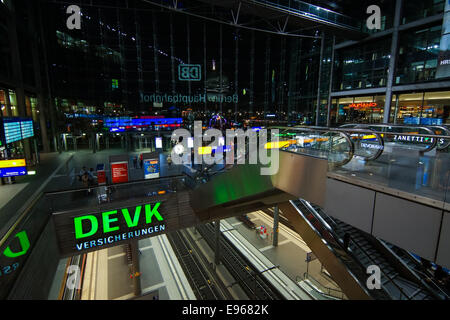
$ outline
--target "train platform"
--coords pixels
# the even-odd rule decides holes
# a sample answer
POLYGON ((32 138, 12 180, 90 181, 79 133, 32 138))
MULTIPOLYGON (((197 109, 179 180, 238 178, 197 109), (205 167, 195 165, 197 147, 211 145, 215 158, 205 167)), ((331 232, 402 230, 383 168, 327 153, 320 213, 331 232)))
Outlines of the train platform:
POLYGON ((261 248, 257 248, 254 244, 248 241, 239 231, 235 229, 231 223, 225 220, 221 220, 221 231, 226 238, 243 254, 249 259, 259 274, 262 274, 265 279, 270 283, 288 300, 311 300, 311 297, 293 280, 286 275, 280 268, 278 261, 272 261, 267 258, 261 250, 261 248))
MULTIPOLYGON (((87 254, 85 267, 83 274, 81 300, 126 300, 130 299, 149 300, 196 300, 196 297, 168 240, 166 235, 139 240, 140 282, 142 293, 141 297, 135 297, 133 283, 124 246, 118 246, 93 252, 87 254)), ((64 275, 67 259, 61 259, 49 299, 54 300, 59 299, 64 286, 64 275)))

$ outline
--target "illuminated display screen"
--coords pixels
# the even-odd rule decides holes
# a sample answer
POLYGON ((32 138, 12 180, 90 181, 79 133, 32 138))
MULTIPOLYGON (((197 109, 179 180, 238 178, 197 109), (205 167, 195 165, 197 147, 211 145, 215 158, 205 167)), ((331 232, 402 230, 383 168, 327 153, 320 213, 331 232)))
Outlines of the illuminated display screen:
POLYGON ((121 132, 134 129, 141 128, 151 127, 152 126, 156 128, 169 128, 180 127, 183 121, 183 118, 174 118, 152 117, 141 117, 137 118, 125 117, 104 117, 104 126, 110 128, 110 132, 121 132))
POLYGON ((5 139, 6 143, 10 143, 21 140, 22 138, 20 122, 5 122, 4 125, 5 139))
POLYGON ((29 121, 23 121, 21 122, 21 126, 22 138, 25 139, 34 136, 33 123, 30 119, 29 121))
POLYGON ((3 124, 4 140, 6 144, 32 137, 34 136, 33 123, 30 118, 23 118, 12 117, 3 119, 3 124))
POLYGON ((162 138, 158 137, 155 139, 156 143, 156 148, 162 148, 162 138))

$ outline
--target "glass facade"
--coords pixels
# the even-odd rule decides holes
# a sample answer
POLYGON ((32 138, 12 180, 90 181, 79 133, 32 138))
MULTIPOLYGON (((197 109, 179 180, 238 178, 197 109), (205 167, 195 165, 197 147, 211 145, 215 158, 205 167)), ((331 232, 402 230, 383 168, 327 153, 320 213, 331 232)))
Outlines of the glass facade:
POLYGON ((386 86, 387 72, 389 64, 391 41, 390 37, 360 45, 351 47, 336 51, 335 78, 334 91, 379 87, 386 86))
MULTIPOLYGON (((273 35, 269 33, 236 28, 177 13, 147 8, 143 10, 119 10, 110 8, 86 6, 84 10, 83 26, 81 30, 68 30, 64 21, 56 18, 65 7, 47 3, 50 18, 44 22, 48 39, 50 76, 54 95, 58 101, 57 110, 67 112, 67 105, 59 103, 64 100, 71 106, 81 104, 95 107, 92 112, 122 114, 152 114, 156 112, 163 115, 186 114, 189 108, 195 117, 209 119, 212 113, 220 112, 228 119, 237 121, 253 116, 264 118, 266 113, 276 113, 279 120, 297 119, 305 117, 313 119, 317 92, 320 39, 302 38, 273 35), (200 77, 194 81, 182 81, 179 67, 187 64, 199 65, 200 77), (178 96, 198 97, 184 102, 167 101, 168 96, 178 96), (162 104, 153 99, 154 96, 164 97, 162 104)), ((328 93, 328 79, 331 51, 330 45, 331 37, 327 35, 325 50, 321 95, 324 100, 321 116, 326 121, 326 97, 328 93)), ((84 113, 84 108, 75 108, 84 113)))
POLYGON ((445 3, 445 0, 407 0, 403 2, 402 19, 402 24, 404 24, 435 15, 443 12, 444 7, 445 3))
POLYGON ((395 84, 403 84, 421 82, 432 80, 435 80, 438 56, 440 48, 441 30, 441 25, 431 27, 412 31, 410 30, 400 33, 398 60, 395 80, 395 84))

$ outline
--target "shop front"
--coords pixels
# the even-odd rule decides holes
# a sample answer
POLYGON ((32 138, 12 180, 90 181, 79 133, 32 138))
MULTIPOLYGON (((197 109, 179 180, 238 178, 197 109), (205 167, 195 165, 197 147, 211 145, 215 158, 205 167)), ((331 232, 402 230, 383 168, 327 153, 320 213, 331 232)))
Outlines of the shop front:
MULTIPOLYGON (((400 93, 394 93, 392 97, 390 117, 388 122, 398 124, 435 125, 450 124, 450 91, 432 91, 428 92, 400 93)), ((372 96, 364 96, 342 97, 332 99, 332 106, 330 114, 331 124, 335 126, 350 123, 382 123, 383 121, 385 102, 385 95, 374 95, 372 96)))
POLYGON ((396 95, 396 102, 391 110, 390 121, 397 124, 410 124, 435 125, 450 124, 450 91, 439 91, 435 92, 425 92, 400 94, 396 95))

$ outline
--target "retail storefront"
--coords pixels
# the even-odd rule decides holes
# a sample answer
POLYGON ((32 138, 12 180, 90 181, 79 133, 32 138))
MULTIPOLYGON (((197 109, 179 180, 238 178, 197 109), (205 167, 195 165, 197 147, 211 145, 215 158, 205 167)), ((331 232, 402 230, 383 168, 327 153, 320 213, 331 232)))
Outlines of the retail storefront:
POLYGON ((1 115, 4 116, 19 116, 19 113, 17 103, 17 99, 15 91, 3 88, 0 87, 0 101, 1 115))
POLYGON ((332 107, 330 116, 331 118, 331 124, 358 123, 380 123, 383 121, 385 100, 385 95, 376 95, 374 96, 365 96, 345 97, 332 100, 332 107))
POLYGON ((391 112, 390 121, 399 124, 416 124, 431 125, 450 124, 450 91, 440 91, 438 92, 431 92, 409 93, 401 94, 397 95, 395 106, 391 112))
MULTIPOLYGON (((390 123, 403 124, 418 124, 429 125, 450 124, 450 91, 435 91, 431 92, 399 93, 393 95, 391 104, 390 123)), ((365 96, 343 97, 332 99, 332 107, 330 115, 332 125, 337 125, 347 123, 379 123, 383 122, 385 99, 385 95, 374 95, 372 96, 365 96)))

